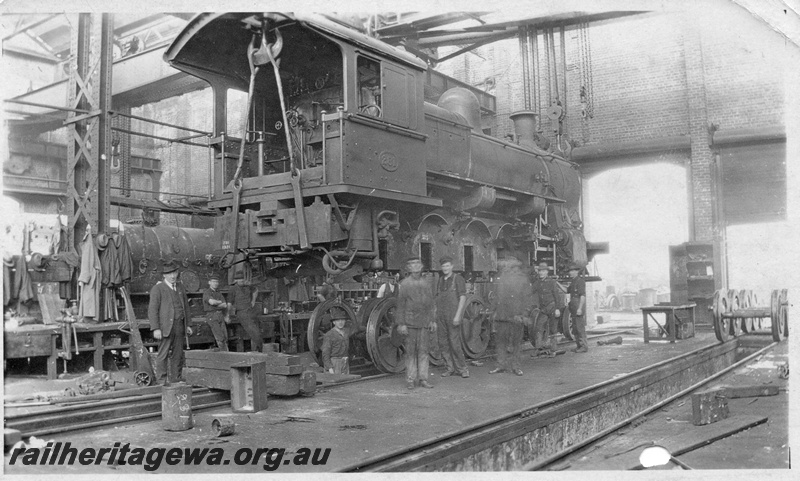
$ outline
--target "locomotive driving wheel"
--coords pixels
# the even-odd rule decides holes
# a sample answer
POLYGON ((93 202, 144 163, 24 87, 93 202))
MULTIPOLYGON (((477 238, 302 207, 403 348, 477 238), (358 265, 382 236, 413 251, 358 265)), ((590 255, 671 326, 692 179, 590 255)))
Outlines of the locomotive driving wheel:
POLYGON ((780 297, 781 303, 779 310, 781 320, 782 320, 784 338, 788 338, 789 333, 788 320, 788 289, 782 289, 780 297))
MULTIPOLYGON (((763 329, 764 325, 763 318, 759 317, 755 317, 757 318, 753 318, 753 329, 758 330, 763 329)), ((755 307, 759 305, 758 297, 756 293, 751 291, 747 291, 751 293, 751 307, 755 307)))
POLYGON ((330 313, 332 308, 342 308, 347 314, 348 318, 345 325, 346 329, 356 330, 356 315, 350 307, 337 299, 329 299, 319 304, 312 313, 308 323, 307 334, 307 339, 310 352, 314 354, 320 365, 322 365, 321 354, 321 349, 324 336, 333 326, 330 313))
POLYGON ((466 357, 470 359, 476 359, 483 355, 487 348, 489 343, 491 332, 491 321, 490 316, 485 313, 484 303, 478 295, 472 294, 467 298, 461 324, 462 343, 466 357))
MULTIPOLYGON (((747 309, 754 306, 752 303, 752 291, 743 289, 739 291, 740 307, 743 309, 747 309)), ((752 317, 742 319, 742 330, 746 333, 750 333, 754 331, 754 321, 752 317)))
POLYGON ((571 326, 572 323, 571 314, 568 307, 564 307, 561 317, 560 325, 562 330, 562 334, 567 341, 573 341, 571 326))
POLYGON ((356 324, 360 327, 366 328, 370 315, 374 309, 383 299, 381 298, 370 298, 362 304, 356 314, 356 324))
MULTIPOLYGON (((738 291, 731 289, 727 290, 728 308, 727 312, 731 312, 740 309, 740 297, 738 291)), ((742 332, 742 324, 744 323, 744 319, 739 318, 730 319, 730 334, 736 337, 740 336, 742 332)))
POLYGON ((375 366, 384 373, 399 373, 405 369, 405 358, 404 337, 397 332, 397 326, 395 322, 395 313, 398 301, 394 297, 383 298, 374 308, 368 318, 366 336, 368 352, 375 366))
POLYGON ((712 307, 714 327, 716 337, 720 342, 724 342, 730 339, 730 319, 726 319, 722 317, 723 313, 729 312, 729 305, 725 290, 717 290, 714 295, 712 303, 712 307))
POLYGON ((780 342, 781 338, 788 337, 787 313, 786 304, 785 306, 787 290, 773 290, 771 296, 771 305, 770 303, 771 314, 770 318, 771 322, 771 329, 773 340, 776 342, 780 342))

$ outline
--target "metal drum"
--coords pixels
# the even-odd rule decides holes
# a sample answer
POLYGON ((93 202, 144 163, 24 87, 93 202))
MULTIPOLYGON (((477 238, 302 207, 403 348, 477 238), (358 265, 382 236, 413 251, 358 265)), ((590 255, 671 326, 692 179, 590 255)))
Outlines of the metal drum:
POLYGON ((171 431, 184 431, 193 428, 192 405, 192 387, 184 383, 178 383, 169 385, 164 387, 162 393, 162 425, 164 430, 171 431))

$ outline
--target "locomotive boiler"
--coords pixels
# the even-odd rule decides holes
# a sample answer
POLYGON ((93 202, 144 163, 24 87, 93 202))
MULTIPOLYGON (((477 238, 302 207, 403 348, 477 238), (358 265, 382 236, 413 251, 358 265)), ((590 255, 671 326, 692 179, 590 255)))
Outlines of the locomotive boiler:
MULTIPOLYGON (((208 206, 224 212, 216 220, 214 253, 228 260, 265 258, 288 272, 311 269, 350 281, 365 271, 399 272, 409 254, 420 256, 426 269, 435 269, 437 258, 448 254, 468 281, 471 292, 463 325, 466 353, 471 357, 481 356, 489 343, 490 325, 484 309, 490 301, 491 281, 499 257, 513 255, 529 266, 544 260, 558 277, 572 261, 585 266, 589 259, 580 216, 580 175, 575 164, 535 146, 535 114, 523 111, 513 115, 517 143, 504 141, 482 133, 478 100, 468 89, 446 91, 435 105, 424 101, 426 64, 415 57, 324 16, 275 13, 204 13, 193 18, 165 53, 165 59, 172 67, 207 81, 214 95, 214 130, 213 197, 208 206)), ((381 371, 402 370, 398 338, 392 326, 393 299, 374 299, 374 292, 366 287, 353 296, 321 303, 310 316, 308 339, 311 350, 318 349, 321 336, 330 326, 325 314, 332 306, 344 304, 353 319, 367 328, 366 351, 381 371)))

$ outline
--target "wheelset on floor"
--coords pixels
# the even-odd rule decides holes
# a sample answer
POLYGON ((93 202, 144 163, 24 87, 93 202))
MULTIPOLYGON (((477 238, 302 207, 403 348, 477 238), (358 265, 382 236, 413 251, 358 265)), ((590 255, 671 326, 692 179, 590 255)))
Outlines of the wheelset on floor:
POLYGON ((722 289, 715 292, 712 302, 712 309, 715 334, 719 341, 724 342, 743 333, 754 333, 764 328, 764 319, 769 319, 772 338, 776 342, 788 337, 788 293, 786 289, 772 291, 770 305, 766 307, 758 307, 758 298, 751 290, 742 290, 722 289))

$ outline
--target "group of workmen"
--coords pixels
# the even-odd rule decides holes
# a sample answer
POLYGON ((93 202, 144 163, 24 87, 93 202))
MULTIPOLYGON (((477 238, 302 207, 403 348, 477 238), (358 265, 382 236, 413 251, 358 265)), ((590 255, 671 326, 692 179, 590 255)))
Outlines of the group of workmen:
MULTIPOLYGON (((470 376, 462 343, 461 323, 466 306, 467 292, 465 279, 454 271, 453 258, 447 256, 440 258, 441 274, 435 289, 422 273, 423 266, 420 257, 410 257, 406 262, 407 276, 397 287, 386 291, 397 297, 396 330, 404 339, 407 389, 434 388, 429 379, 430 336, 436 334, 445 369, 440 376, 447 377, 456 375, 466 379, 470 376)), ((537 276, 529 278, 520 261, 512 257, 505 257, 498 262, 499 271, 495 286, 496 301, 493 315, 497 365, 489 374, 508 372, 521 376, 520 355, 525 325, 529 328, 537 357, 552 357, 556 355, 556 338, 562 311, 565 307, 562 300, 564 290, 558 282, 549 276, 549 268, 545 262, 535 267, 537 276)), ((184 335, 192 333, 188 326, 189 308, 185 290, 178 280, 178 265, 169 261, 163 268, 164 279, 151 289, 148 315, 153 336, 159 343, 155 369, 157 382, 161 384, 182 381, 184 335)), ((219 350, 228 351, 227 325, 233 313, 251 338, 251 350, 261 352, 263 341, 256 319, 255 306, 257 291, 254 286, 247 285, 241 272, 237 272, 226 301, 219 289, 219 277, 213 274, 203 295, 203 308, 219 350)), ((324 335, 321 353, 324 370, 337 374, 348 373, 349 338, 365 328, 346 327, 348 315, 344 309, 333 307, 329 313, 333 327, 324 335)), ((570 296, 569 307, 572 318, 572 334, 578 346, 572 351, 580 353, 588 351, 585 329, 585 281, 579 276, 580 266, 573 264, 568 268, 572 279, 566 291, 570 296)))
MULTIPOLYGON (((169 384, 182 381, 182 370, 184 362, 184 349, 185 335, 191 335, 189 305, 185 289, 178 279, 178 264, 169 260, 162 267, 163 280, 157 283, 150 291, 148 318, 153 336, 159 343, 156 358, 155 375, 157 384, 169 384)), ((238 321, 251 338, 251 350, 261 352, 263 343, 261 332, 256 320, 255 304, 258 293, 255 287, 245 283, 243 273, 239 270, 234 277, 234 283, 229 292, 227 301, 219 290, 219 276, 213 273, 209 279, 209 287, 203 292, 203 306, 207 321, 214 336, 218 348, 223 351, 228 351, 228 337, 226 324, 230 323, 231 315, 236 314, 238 321)))
MULTIPOLYGON (((453 259, 447 256, 440 259, 442 273, 434 292, 426 278, 422 276, 422 263, 419 257, 408 258, 406 267, 410 275, 400 282, 396 315, 397 332, 404 336, 407 389, 413 390, 417 387, 434 388, 429 379, 429 349, 430 335, 438 333, 438 342, 446 367, 441 377, 457 375, 467 379, 469 375, 461 338, 461 324, 466 304, 466 283, 462 276, 453 272, 453 259)), ((523 373, 520 367, 520 355, 525 325, 536 334, 533 343, 538 349, 534 356, 556 356, 556 335, 563 305, 562 289, 555 279, 549 277, 549 268, 545 262, 536 266, 537 276, 531 280, 524 271, 521 262, 511 256, 498 261, 499 273, 496 283, 496 300, 493 314, 497 365, 489 374, 511 372, 521 377, 523 373)), ((588 351, 585 330, 585 280, 578 276, 581 267, 573 263, 569 268, 572 279, 566 292, 570 294, 569 308, 573 318, 572 333, 578 345, 572 352, 583 353, 588 351)))

